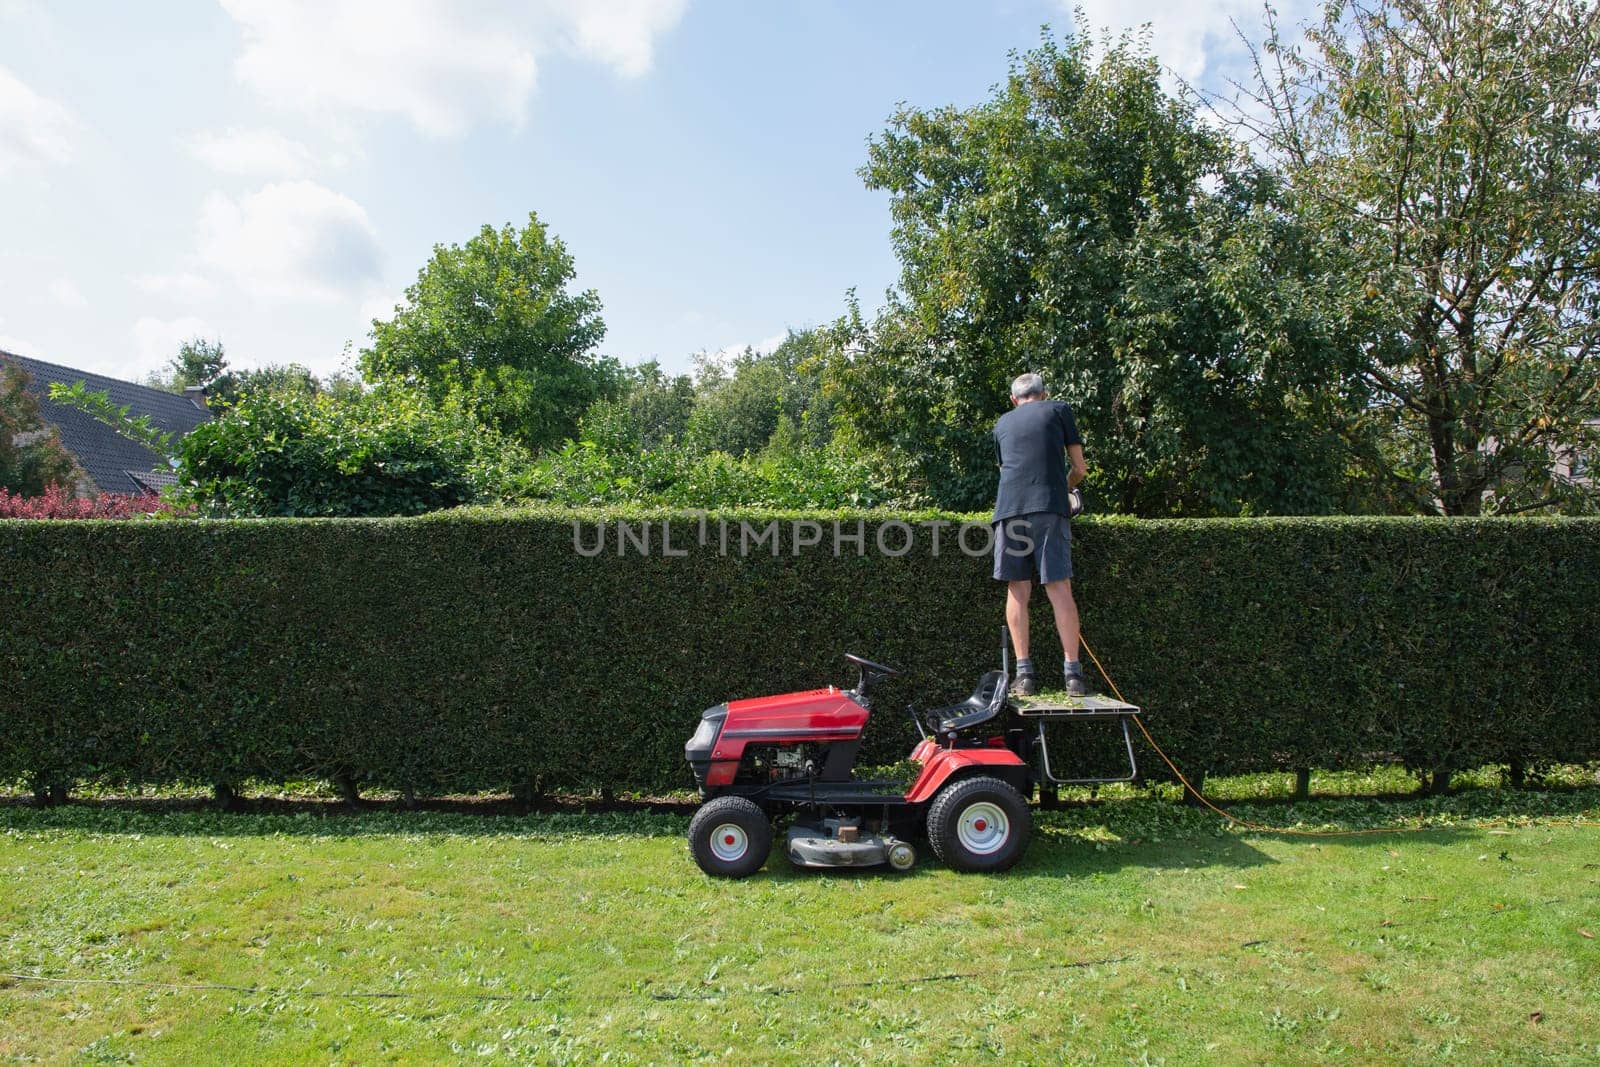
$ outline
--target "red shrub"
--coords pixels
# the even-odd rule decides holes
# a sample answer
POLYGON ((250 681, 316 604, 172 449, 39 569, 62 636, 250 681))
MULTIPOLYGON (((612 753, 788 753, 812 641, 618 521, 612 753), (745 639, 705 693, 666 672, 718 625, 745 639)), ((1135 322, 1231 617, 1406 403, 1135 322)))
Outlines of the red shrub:
POLYGON ((159 515, 189 515, 193 509, 172 504, 154 495, 104 493, 92 499, 74 497, 59 485, 51 485, 38 497, 24 497, 0 488, 0 519, 128 519, 159 515))

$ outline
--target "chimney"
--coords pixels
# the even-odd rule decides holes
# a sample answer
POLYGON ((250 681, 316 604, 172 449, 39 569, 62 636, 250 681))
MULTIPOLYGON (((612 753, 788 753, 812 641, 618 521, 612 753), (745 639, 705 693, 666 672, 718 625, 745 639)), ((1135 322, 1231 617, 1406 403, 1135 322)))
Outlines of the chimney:
POLYGON ((184 387, 183 393, 188 398, 198 407, 204 410, 208 410, 206 387, 198 385, 184 387))

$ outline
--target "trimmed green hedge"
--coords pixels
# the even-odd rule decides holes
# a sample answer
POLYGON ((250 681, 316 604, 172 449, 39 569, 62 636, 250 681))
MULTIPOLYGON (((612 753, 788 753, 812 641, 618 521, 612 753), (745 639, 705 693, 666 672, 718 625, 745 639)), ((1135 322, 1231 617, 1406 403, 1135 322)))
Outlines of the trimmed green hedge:
MULTIPOLYGON (((720 554, 715 518, 702 548, 689 518, 673 524, 674 558, 660 555, 660 515, 653 517, 651 557, 617 553, 615 524, 599 557, 574 552, 574 519, 587 546, 603 513, 463 511, 413 519, 0 523, 0 779, 145 783, 338 778, 429 793, 522 786, 657 789, 690 784, 681 749, 703 708, 725 699, 854 680, 840 656, 847 649, 908 669, 882 691, 865 759, 890 762, 912 739, 902 708, 957 699, 996 658, 1002 599, 984 561, 955 550, 952 526, 935 557, 927 526, 908 555, 885 559, 873 547, 883 514, 838 516, 846 533, 864 519, 867 554, 833 554, 831 516, 819 516, 823 543, 793 556, 786 524, 780 555, 737 556, 739 518, 759 529, 774 516, 732 516, 730 554, 720 554)), ((1339 768, 1393 758, 1420 769, 1600 759, 1600 632, 1591 619, 1600 598, 1600 520, 1275 519, 1077 523, 1076 560, 1085 632, 1130 698, 1150 709, 1149 726, 1187 770, 1227 773, 1304 766, 1339 768)), ((1035 652, 1051 682, 1056 639, 1043 596, 1035 599, 1035 652)))

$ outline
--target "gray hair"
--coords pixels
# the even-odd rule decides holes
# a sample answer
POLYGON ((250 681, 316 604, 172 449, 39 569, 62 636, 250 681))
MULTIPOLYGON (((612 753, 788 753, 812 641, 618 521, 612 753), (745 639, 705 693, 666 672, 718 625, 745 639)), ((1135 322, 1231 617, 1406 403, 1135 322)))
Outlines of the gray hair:
POLYGON ((1042 397, 1046 395, 1046 387, 1043 379, 1039 374, 1030 372, 1021 375, 1014 379, 1010 388, 1011 398, 1018 400, 1034 397, 1042 397))

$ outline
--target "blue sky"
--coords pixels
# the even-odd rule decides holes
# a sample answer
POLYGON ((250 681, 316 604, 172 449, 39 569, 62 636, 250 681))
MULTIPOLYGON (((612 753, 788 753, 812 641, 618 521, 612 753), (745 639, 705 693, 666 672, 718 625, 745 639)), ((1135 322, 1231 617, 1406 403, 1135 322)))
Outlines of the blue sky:
MULTIPOLYGON (((519 222, 535 209, 575 254, 580 285, 599 291, 609 332, 601 350, 628 361, 652 358, 685 370, 695 352, 774 342, 786 330, 836 318, 853 286, 870 309, 896 277, 885 196, 865 189, 856 171, 899 100, 919 106, 976 103, 1005 72, 1007 50, 1032 46, 1043 24, 1070 26, 1071 5, 1050 0, 755 3, 730 0, 240 0, 122 3, 0 0, 0 348, 131 379, 161 366, 184 336, 220 336, 235 366, 294 361, 328 373, 363 343, 371 316, 388 313, 437 242, 462 243, 484 223, 519 222)), ((1083 5, 1093 24, 1118 28, 1150 22, 1157 52, 1176 74, 1213 87, 1240 62, 1228 19, 1259 26, 1259 6, 1251 1, 1094 0, 1083 5)), ((1310 8, 1296 0, 1277 6, 1292 21, 1310 8)))

